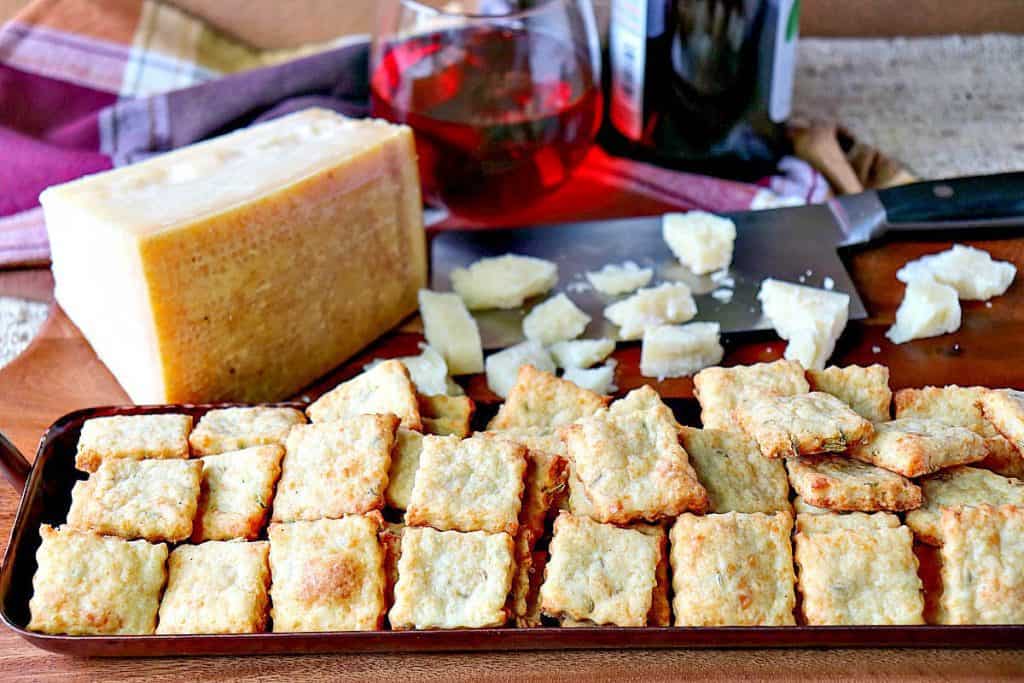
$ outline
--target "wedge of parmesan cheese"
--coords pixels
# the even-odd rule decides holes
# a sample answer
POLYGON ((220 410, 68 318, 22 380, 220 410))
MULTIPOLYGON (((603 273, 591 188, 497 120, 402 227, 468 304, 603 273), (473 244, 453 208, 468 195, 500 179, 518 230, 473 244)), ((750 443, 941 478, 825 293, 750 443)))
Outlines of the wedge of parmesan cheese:
MULTIPOLYGON (((405 366, 418 393, 430 396, 435 395, 444 395, 449 393, 449 381, 447 365, 443 357, 434 349, 428 345, 420 343, 419 347, 421 351, 420 355, 400 357, 396 359, 405 366)), ((376 359, 365 366, 364 370, 370 370, 385 359, 376 359)))
POLYGON ((696 315, 697 309, 690 288, 682 283, 666 283, 657 287, 640 290, 629 298, 615 303, 605 308, 604 315, 609 321, 619 326, 619 338, 623 340, 632 340, 641 339, 646 328, 669 323, 677 323, 689 321, 696 315))
POLYGON ((484 368, 482 345, 477 325, 458 295, 450 293, 439 293, 424 289, 419 291, 419 304, 426 340, 431 347, 439 352, 444 359, 451 374, 457 375, 481 372, 484 368))
POLYGON ((705 368, 719 364, 723 358, 724 352, 720 342, 720 324, 710 322, 697 322, 679 326, 664 325, 648 328, 643 335, 640 369, 642 375, 660 379, 692 375, 705 368))
POLYGON ((558 269, 555 263, 537 258, 511 254, 481 259, 466 268, 455 268, 450 275, 452 286, 470 310, 515 308, 523 304, 526 299, 543 294, 551 290, 558 281, 558 269))
POLYGON ((586 273, 586 277, 596 290, 604 294, 611 296, 632 292, 647 285, 653 277, 653 268, 640 268, 634 261, 627 261, 619 265, 608 264, 598 271, 590 271, 586 273))
POLYGON ((729 219, 701 211, 692 211, 685 213, 670 213, 664 215, 662 223, 663 238, 679 261, 696 274, 705 274, 728 267, 731 263, 736 233, 735 224, 729 219))
POLYGON ((768 278, 762 282, 758 295, 764 314, 781 338, 789 341, 784 355, 786 359, 798 361, 807 369, 823 369, 848 321, 849 296, 843 293, 809 287, 768 278))
POLYGON ((527 339, 538 341, 544 345, 576 338, 585 330, 591 319, 588 315, 578 308, 563 292, 533 307, 523 320, 523 332, 527 339))
POLYGON ((904 297, 896 313, 895 324, 885 333, 892 343, 900 344, 915 339, 931 337, 954 332, 959 328, 961 321, 961 310, 956 289, 929 279, 913 279, 907 285, 904 297))
POLYGON ((610 339, 603 338, 594 340, 588 339, 564 341, 553 344, 548 350, 560 368, 588 368, 600 362, 613 352, 615 348, 615 342, 610 339))
POLYGON ((615 360, 611 360, 602 366, 588 369, 571 367, 566 369, 563 374, 563 379, 570 381, 582 388, 604 395, 609 395, 615 391, 614 376, 615 368, 617 364, 615 360))
POLYGON ((509 392, 516 382, 520 366, 529 364, 544 372, 554 373, 556 369, 555 365, 549 354, 539 342, 529 340, 490 355, 486 361, 486 375, 488 387, 496 394, 506 399, 509 392))
POLYGON ((915 280, 931 279, 955 289, 960 299, 969 300, 985 300, 1004 294, 1014 279, 1017 268, 1010 262, 993 260, 988 252, 975 248, 957 244, 949 250, 935 254, 927 255, 906 264, 897 272, 897 278, 905 284, 915 280))

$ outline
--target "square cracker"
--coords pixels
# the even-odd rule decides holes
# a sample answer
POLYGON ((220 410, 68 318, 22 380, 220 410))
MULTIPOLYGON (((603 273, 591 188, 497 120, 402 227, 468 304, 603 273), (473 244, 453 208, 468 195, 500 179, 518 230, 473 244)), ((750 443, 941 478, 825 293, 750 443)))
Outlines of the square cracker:
POLYGON ((392 453, 388 483, 385 493, 385 501, 389 507, 400 510, 405 510, 408 506, 420 460, 420 454, 422 450, 423 437, 421 433, 399 427, 392 453))
POLYGON ((168 583, 160 607, 157 634, 189 634, 256 633, 265 631, 268 617, 270 576, 268 561, 269 545, 266 541, 254 542, 233 542, 212 541, 201 544, 179 546, 170 554, 168 583))
POLYGON ((286 407, 250 406, 210 410, 202 416, 189 437, 189 442, 196 455, 210 455, 265 445, 283 445, 291 428, 306 421, 305 415, 297 409, 286 407))
POLYGON ((1024 481, 1005 477, 989 471, 972 467, 960 466, 941 471, 919 480, 924 496, 924 506, 907 514, 906 522, 921 542, 937 546, 942 546, 941 528, 943 509, 948 507, 1010 504, 1024 507, 1024 481))
POLYGON ((95 472, 103 460, 117 458, 148 459, 185 459, 189 457, 189 435, 194 420, 191 415, 177 414, 150 414, 146 415, 121 415, 89 419, 83 425, 78 443, 75 465, 80 471, 95 472))
POLYGON ((273 509, 273 521, 280 522, 326 518, 338 518, 346 514, 360 514, 383 507, 398 418, 391 414, 354 416, 342 422, 320 423, 295 426, 289 435, 273 509))
POLYGON ((790 537, 794 518, 787 512, 775 514, 729 512, 704 516, 681 514, 671 529, 671 557, 675 598, 673 604, 676 626, 778 626, 794 624, 795 584, 790 537))
POLYGON ((104 461, 89 479, 77 482, 72 491, 72 502, 67 518, 68 526, 75 529, 130 538, 141 538, 151 541, 183 541, 191 535, 199 497, 203 464, 201 460, 137 460, 118 458, 104 461))
POLYGON ((842 456, 808 456, 785 461, 790 481, 794 489, 805 502, 816 507, 839 511, 899 511, 915 509, 922 504, 922 491, 908 479, 898 474, 842 456))
POLYGON ((411 526, 430 526, 442 530, 504 532, 514 535, 518 529, 526 467, 526 448, 510 441, 478 435, 464 440, 454 436, 425 436, 414 483, 407 508, 405 522, 411 526))
POLYGON ((431 396, 419 395, 418 398, 420 411, 425 433, 437 435, 455 435, 463 438, 471 434, 471 422, 475 407, 474 402, 467 396, 458 396, 436 395, 431 396))
POLYGON ((941 534, 944 540, 941 552, 942 564, 941 574, 943 588, 938 611, 938 622, 944 624, 1024 624, 1024 507, 1005 505, 999 506, 982 505, 974 507, 953 507, 942 510, 941 534))
POLYGON ((503 626, 508 617, 506 604, 511 586, 514 567, 512 538, 507 533, 440 531, 430 528, 407 527, 403 534, 394 603, 389 615, 392 628, 399 629, 473 628, 503 626))
POLYGON ((870 437, 873 432, 872 424, 860 416, 834 396, 820 391, 793 396, 770 396, 751 399, 736 408, 734 418, 745 433, 756 441, 763 456, 770 458, 792 457, 827 452, 839 452, 870 437))
POLYGON ((415 389, 406 368, 401 361, 391 359, 378 364, 359 375, 339 385, 323 395, 306 409, 306 413, 312 422, 334 422, 365 414, 392 414, 398 416, 403 427, 422 432, 423 426, 415 389))
POLYGON ((701 407, 701 421, 704 428, 734 431, 738 428, 733 421, 733 410, 749 399, 761 396, 790 396, 809 392, 809 386, 802 366, 797 361, 779 360, 774 362, 724 368, 716 367, 704 369, 694 376, 694 393, 701 407))
POLYGON ((893 395, 889 385, 889 368, 878 364, 865 367, 854 365, 842 367, 831 366, 822 370, 808 369, 807 376, 812 390, 828 393, 840 399, 867 420, 874 422, 886 421, 892 418, 890 412, 893 395))
POLYGON ((876 424, 874 437, 856 445, 846 453, 851 457, 889 470, 911 478, 922 476, 949 467, 976 462, 985 458, 987 453, 983 439, 970 430, 933 419, 905 418, 876 424))
POLYGON ((924 623, 922 585, 917 573, 918 561, 913 551, 913 537, 907 526, 889 526, 896 516, 880 513, 871 516, 853 512, 848 515, 799 515, 794 557, 799 570, 798 584, 802 597, 802 613, 808 625, 888 625, 924 623))
POLYGON ((384 522, 379 534, 379 539, 383 550, 384 568, 386 583, 386 602, 389 606, 394 604, 394 588, 398 579, 398 565, 401 554, 401 542, 406 526, 402 523, 384 522))
POLYGON ((278 445, 264 445, 205 457, 201 459, 203 466, 200 495, 192 536, 193 543, 211 540, 223 541, 235 539, 255 540, 263 532, 273 502, 275 487, 280 476, 284 448, 278 445))
POLYGON ((526 598, 526 606, 525 615, 515 617, 516 626, 520 628, 530 628, 542 626, 542 621, 540 601, 540 590, 543 580, 548 556, 545 551, 535 551, 531 557, 529 575, 529 586, 526 598))
POLYGON ((146 635, 154 632, 161 592, 166 579, 167 546, 92 534, 43 524, 40 528, 42 542, 36 554, 37 569, 33 579, 33 592, 29 605, 31 616, 27 629, 43 633, 75 635, 146 635))
POLYGON ((586 620, 599 625, 642 626, 647 624, 657 578, 656 571, 663 547, 658 538, 636 530, 598 523, 587 518, 563 513, 555 520, 554 534, 549 547, 550 556, 540 594, 543 614, 554 617, 565 617, 577 621, 586 620))
POLYGON ((268 534, 270 545, 272 619, 274 632, 351 631, 378 630, 381 626, 385 611, 385 588, 384 555, 378 535, 381 524, 379 512, 365 515, 350 515, 341 518, 271 524, 268 534))
POLYGON ((571 464, 571 473, 582 486, 582 490, 592 509, 589 514, 598 521, 624 524, 642 520, 653 521, 676 516, 686 510, 703 512, 708 506, 707 494, 689 463, 686 452, 680 444, 677 424, 668 408, 661 406, 647 410, 620 414, 608 410, 563 428, 562 435, 571 464))
POLYGON ((743 513, 789 511, 789 482, 782 462, 762 457, 755 441, 741 433, 683 427, 680 432, 681 440, 699 480, 707 491, 709 502, 709 512, 722 513, 735 511, 743 513))
POLYGON ((609 398, 579 387, 573 383, 537 369, 530 365, 524 365, 519 370, 516 383, 511 390, 506 401, 502 404, 497 414, 488 425, 488 430, 519 430, 526 429, 550 432, 584 417, 592 415, 607 405, 609 398))
POLYGON ((984 416, 996 429, 1004 437, 1013 445, 1016 451, 1016 457, 1011 453, 1003 454, 1007 462, 1003 467, 995 470, 1008 476, 1024 478, 1024 392, 1007 389, 985 391, 980 399, 980 406, 984 416))

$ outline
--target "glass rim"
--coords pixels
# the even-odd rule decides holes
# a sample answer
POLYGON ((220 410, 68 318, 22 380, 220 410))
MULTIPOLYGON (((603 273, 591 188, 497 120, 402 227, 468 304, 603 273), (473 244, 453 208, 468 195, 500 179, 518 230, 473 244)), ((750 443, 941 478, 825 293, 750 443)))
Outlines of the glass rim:
POLYGON ((476 21, 499 20, 524 18, 548 9, 554 5, 564 5, 569 0, 546 0, 537 6, 525 9, 500 13, 485 14, 466 12, 451 11, 429 5, 419 0, 400 0, 400 3, 420 11, 428 12, 439 16, 468 19, 476 21))

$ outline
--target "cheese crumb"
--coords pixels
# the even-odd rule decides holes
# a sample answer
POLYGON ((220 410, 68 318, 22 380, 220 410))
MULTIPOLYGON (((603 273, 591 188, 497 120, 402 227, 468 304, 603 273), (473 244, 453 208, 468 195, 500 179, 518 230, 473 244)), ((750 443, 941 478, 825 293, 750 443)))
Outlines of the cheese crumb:
POLYGON ((556 369, 555 364, 548 353, 539 342, 531 340, 512 346, 491 355, 486 360, 486 375, 488 387, 496 394, 505 399, 516 382, 520 366, 529 364, 539 370, 553 374, 556 369))
POLYGON ((604 310, 604 316, 619 327, 619 338, 623 340, 641 339, 646 328, 669 323, 677 323, 689 321, 696 315, 697 309, 690 289, 684 283, 666 283, 657 287, 640 290, 630 297, 609 306, 604 310))
POLYGON ((720 341, 720 327, 719 323, 697 322, 679 326, 666 325, 648 328, 643 335, 640 369, 643 376, 656 377, 661 380, 667 377, 679 377, 692 375, 703 369, 720 363, 724 354, 720 341))
POLYGON ((564 294, 560 293, 533 308, 523 321, 523 331, 527 339, 534 340, 546 345, 575 338, 583 332, 591 319, 588 315, 581 310, 564 294))
POLYGON ((558 269, 555 263, 537 258, 512 254, 506 254, 502 256, 479 259, 467 268, 456 268, 451 272, 450 277, 453 288, 470 310, 490 309, 494 308, 505 309, 518 307, 528 298, 546 293, 558 282, 558 269))
POLYGON ((588 368, 600 362, 613 352, 615 348, 615 342, 610 339, 603 338, 594 340, 589 339, 564 341, 553 344, 548 350, 559 367, 566 368, 588 368))
POLYGON ((632 292, 647 285, 653 277, 653 268, 640 268, 634 261, 627 261, 619 265, 611 264, 606 265, 600 270, 587 272, 586 276, 595 289, 604 294, 611 296, 632 292))
POLYGON ((736 236, 736 227, 732 220, 702 211, 691 211, 686 213, 669 213, 664 215, 662 225, 663 238, 679 261, 696 274, 705 274, 728 267, 732 259, 733 249, 736 236))
POLYGON ((476 322, 469 313, 460 297, 451 293, 439 293, 428 290, 419 290, 420 314, 423 322, 424 334, 429 345, 440 353, 447 365, 449 372, 454 375, 477 373, 484 369, 482 345, 476 322))
POLYGON ((872 353, 878 355, 881 351, 881 347, 877 346, 878 345, 873 345, 871 348, 872 353))
POLYGON ((611 360, 603 366, 588 369, 572 367, 566 369, 562 377, 582 388, 604 395, 608 395, 614 392, 617 388, 614 384, 614 371, 617 364, 615 360, 611 360))
POLYGON ((835 282, 833 278, 826 276, 823 280, 823 288, 830 291, 835 289, 835 282))
MULTIPOLYGON (((421 354, 416 356, 407 356, 397 358, 406 368, 418 393, 426 395, 444 395, 449 393, 449 382, 447 365, 441 355, 429 345, 420 343, 421 354)), ((363 368, 368 371, 386 359, 375 359, 363 368)))
POLYGON ((904 297, 896 313, 895 324, 886 332, 886 336, 894 343, 899 344, 915 339, 931 337, 954 332, 959 328, 961 321, 961 309, 959 304, 957 290, 947 285, 939 283, 929 278, 912 280, 907 285, 904 297))
POLYGON ((1010 262, 993 260, 989 252, 958 244, 946 251, 924 256, 919 259, 906 263, 897 273, 897 278, 904 283, 909 283, 915 280, 932 279, 939 283, 953 287, 957 292, 960 299, 971 300, 984 300, 1001 295, 1008 289, 1015 277, 1016 267, 1010 262))
POLYGON ((717 289, 712 291, 710 295, 715 299, 721 302, 725 303, 729 303, 732 299, 734 295, 734 291, 731 289, 717 289))
POLYGON ((764 314, 781 338, 789 341, 784 355, 786 359, 798 361, 807 369, 823 369, 848 321, 849 295, 781 281, 769 278, 762 282, 758 295, 764 314))

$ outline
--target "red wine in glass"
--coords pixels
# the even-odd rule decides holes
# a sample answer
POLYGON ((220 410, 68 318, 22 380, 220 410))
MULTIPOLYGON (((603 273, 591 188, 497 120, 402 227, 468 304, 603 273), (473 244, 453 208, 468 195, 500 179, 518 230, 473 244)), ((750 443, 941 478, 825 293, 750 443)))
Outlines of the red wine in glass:
POLYGON ((374 116, 410 125, 414 130, 422 183, 427 201, 442 204, 458 215, 488 218, 528 205, 561 185, 584 157, 597 131, 601 116, 601 92, 585 54, 560 36, 499 25, 486 25, 442 29, 392 42, 381 50, 371 77, 371 99, 374 116))

